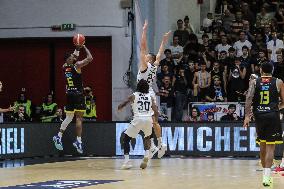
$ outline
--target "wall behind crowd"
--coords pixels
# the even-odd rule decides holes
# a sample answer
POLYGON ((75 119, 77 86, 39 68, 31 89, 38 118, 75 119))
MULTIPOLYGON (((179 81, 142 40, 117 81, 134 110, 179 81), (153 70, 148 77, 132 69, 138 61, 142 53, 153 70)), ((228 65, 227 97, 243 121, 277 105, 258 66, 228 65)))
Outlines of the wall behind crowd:
MULTIPOLYGON (((43 1, 33 0, 25 0, 21 1, 15 0, 1 0, 0 12, 2 21, 0 23, 0 38, 36 38, 47 37, 51 38, 58 37, 71 37, 75 32, 82 33, 87 36, 111 36, 112 42, 111 51, 112 49, 112 78, 108 78, 112 80, 112 102, 117 102, 122 100, 125 96, 129 94, 129 90, 123 82, 122 78, 127 69, 130 55, 131 39, 130 37, 125 37, 125 32, 126 20, 124 10, 120 8, 120 1, 90 0, 79 1, 75 0, 47 0, 43 1), (74 23, 78 26, 74 32, 52 32, 49 27, 52 25, 61 24, 63 23, 74 23)), ((120 117, 116 117, 115 111, 116 109, 116 103, 112 103, 113 120, 125 119, 128 115, 128 112, 121 113, 120 117)), ((94 55, 94 64, 101 64, 101 62, 96 62, 96 52, 92 52, 94 55)), ((1 57, 5 56, 5 52, 0 52, 1 57)), ((16 45, 14 50, 24 50, 22 49, 18 49, 16 45)), ((70 49, 72 47, 71 38, 70 39, 70 49)), ((5 66, 3 61, 0 66, 5 66)), ((27 54, 31 54, 33 52, 27 52, 27 54)), ((5 78, 0 79, 5 82, 5 78)), ((11 99, 13 102, 15 99, 11 99)), ((4 84, 9 85, 9 83, 4 84)))

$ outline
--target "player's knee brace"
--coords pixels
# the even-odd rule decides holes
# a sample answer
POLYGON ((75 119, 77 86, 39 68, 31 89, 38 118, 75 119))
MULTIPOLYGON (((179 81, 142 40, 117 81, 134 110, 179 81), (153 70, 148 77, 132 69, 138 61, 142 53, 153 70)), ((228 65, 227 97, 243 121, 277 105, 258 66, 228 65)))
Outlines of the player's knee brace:
POLYGON ((124 142, 124 154, 129 154, 130 150, 130 145, 131 137, 130 137, 126 134, 125 133, 124 142))

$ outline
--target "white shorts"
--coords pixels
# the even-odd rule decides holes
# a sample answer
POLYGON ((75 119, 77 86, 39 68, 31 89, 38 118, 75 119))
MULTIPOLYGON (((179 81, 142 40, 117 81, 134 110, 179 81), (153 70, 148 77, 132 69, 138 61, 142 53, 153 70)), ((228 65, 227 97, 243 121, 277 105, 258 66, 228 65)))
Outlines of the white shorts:
POLYGON ((142 131, 143 131, 144 135, 144 137, 150 136, 152 134, 152 130, 153 122, 152 117, 136 117, 130 122, 129 126, 125 132, 128 136, 132 138, 136 138, 139 132, 142 131))

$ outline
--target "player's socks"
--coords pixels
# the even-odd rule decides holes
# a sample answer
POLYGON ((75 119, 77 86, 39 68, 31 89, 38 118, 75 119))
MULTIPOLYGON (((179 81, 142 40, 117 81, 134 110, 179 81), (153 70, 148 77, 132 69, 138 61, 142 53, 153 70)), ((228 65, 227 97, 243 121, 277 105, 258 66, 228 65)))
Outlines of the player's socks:
POLYGON ((151 151, 147 150, 146 149, 144 157, 140 165, 141 170, 142 169, 144 169, 148 166, 147 165, 149 158, 150 152, 151 151))
POLYGON ((267 187, 271 185, 272 183, 271 173, 271 169, 269 168, 264 168, 263 173, 263 179, 262 184, 263 182, 263 186, 267 187))
POLYGON ((158 148, 161 148, 162 144, 162 137, 158 137, 160 138, 157 138, 158 142, 158 148))
POLYGON ((154 142, 154 138, 149 139, 151 140, 151 148, 152 148, 156 147, 154 142))
POLYGON ((149 157, 150 159, 154 157, 153 156, 159 151, 159 148, 155 146, 154 146, 150 148, 149 157))
POLYGON ((77 141, 80 143, 82 143, 81 137, 78 137, 77 135, 77 141))
POLYGON ((58 135, 61 139, 63 134, 62 132, 58 132, 58 135))
POLYGON ((129 160, 129 155, 127 154, 128 155, 124 155, 124 161, 121 167, 121 169, 130 169, 132 167, 130 159, 129 160))

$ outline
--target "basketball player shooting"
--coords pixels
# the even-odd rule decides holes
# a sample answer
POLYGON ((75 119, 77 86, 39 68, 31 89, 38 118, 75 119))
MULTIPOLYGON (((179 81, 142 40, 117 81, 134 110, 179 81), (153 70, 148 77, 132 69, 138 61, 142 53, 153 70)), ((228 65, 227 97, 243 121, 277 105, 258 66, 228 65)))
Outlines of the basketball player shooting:
POLYGON ((76 115, 76 130, 77 138, 73 144, 76 149, 78 153, 83 154, 81 135, 82 135, 82 118, 85 111, 85 101, 83 93, 82 74, 81 69, 85 66, 89 64, 93 59, 92 55, 86 46, 77 44, 76 49, 73 53, 66 53, 64 59, 65 62, 63 66, 64 73, 66 80, 66 91, 67 103, 65 108, 66 116, 65 120, 61 124, 60 130, 57 135, 53 137, 53 139, 55 146, 58 150, 63 150, 62 136, 67 127, 73 119, 74 115, 76 115), (76 61, 79 55, 79 51, 82 47, 86 53, 86 58, 81 61, 76 61))
POLYGON ((260 145, 260 156, 262 167, 264 168, 263 173, 263 180, 262 182, 263 186, 268 187, 272 185, 271 168, 273 162, 275 147, 275 145, 283 143, 282 136, 282 128, 281 126, 279 109, 282 109, 284 106, 284 85, 282 80, 272 77, 273 65, 269 63, 263 63, 260 69, 261 77, 250 81, 249 89, 246 98, 244 127, 248 127, 250 122, 251 104, 252 106, 253 112, 255 119, 256 128, 257 134, 257 141, 260 145), (279 96, 281 98, 281 102, 279 105, 279 96))
MULTIPOLYGON (((152 87, 153 83, 156 79, 157 71, 164 49, 164 47, 168 40, 169 36, 171 32, 170 31, 164 34, 159 50, 157 56, 153 54, 147 54, 147 31, 148 23, 149 22, 145 21, 143 28, 141 40, 140 55, 140 62, 139 69, 137 77, 137 81, 139 81, 143 79, 147 81, 149 85, 149 91, 150 95, 154 98, 155 102, 156 106, 157 105, 156 96, 154 91, 152 87)), ((161 158, 165 153, 167 146, 164 144, 162 144, 161 128, 159 124, 158 125, 158 120, 154 120, 153 128, 158 141, 158 147, 155 147, 153 133, 151 137, 151 142, 150 157, 151 159, 154 155, 154 154, 158 152, 158 158, 161 158)))
MULTIPOLYGON (((132 108, 134 115, 133 120, 131 121, 129 126, 125 132, 124 143, 123 141, 124 155, 125 159, 121 169, 130 169, 132 166, 129 157, 130 148, 130 144, 131 138, 136 138, 139 132, 143 130, 144 136, 144 146, 145 154, 142 162, 140 166, 141 169, 145 169, 150 158, 150 151, 149 153, 151 142, 150 137, 152 132, 153 120, 152 116, 154 111, 154 121, 158 120, 158 111, 157 106, 154 99, 149 92, 149 86, 146 80, 142 79, 137 83, 137 92, 134 93, 125 101, 118 106, 118 111, 121 111, 127 104, 132 103, 132 108)), ((158 124, 155 121, 154 124, 158 124)))

